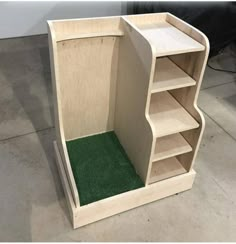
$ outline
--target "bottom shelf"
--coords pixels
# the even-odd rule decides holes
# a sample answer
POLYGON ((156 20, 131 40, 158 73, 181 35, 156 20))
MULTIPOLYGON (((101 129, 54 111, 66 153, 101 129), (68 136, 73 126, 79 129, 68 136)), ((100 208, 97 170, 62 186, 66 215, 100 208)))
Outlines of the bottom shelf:
POLYGON ((143 183, 139 176, 137 175, 135 170, 127 155, 114 132, 108 132, 86 137, 66 142, 69 157, 72 169, 79 195, 81 206, 123 193, 132 190, 144 187, 143 183))
POLYGON ((152 168, 149 180, 149 184, 159 181, 175 176, 186 173, 187 172, 180 162, 178 160, 176 157, 171 157, 173 158, 170 158, 154 162, 153 161, 152 168))

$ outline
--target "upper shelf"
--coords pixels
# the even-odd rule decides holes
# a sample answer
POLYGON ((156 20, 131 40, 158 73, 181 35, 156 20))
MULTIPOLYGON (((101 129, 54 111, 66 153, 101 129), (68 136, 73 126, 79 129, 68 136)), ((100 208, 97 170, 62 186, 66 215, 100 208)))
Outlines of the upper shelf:
POLYGON ((155 135, 157 138, 160 137, 176 133, 185 131, 199 127, 199 125, 191 115, 176 101, 174 97, 167 92, 161 92, 159 93, 152 94, 150 108, 149 112, 150 114, 150 118, 154 124, 155 130, 155 135))
POLYGON ((196 81, 194 80, 173 62, 168 58, 158 58, 156 61, 155 73, 154 77, 154 81, 152 89, 152 93, 164 91, 174 89, 185 87, 192 86, 196 84, 196 81))
POLYGON ((156 57, 158 57, 183 53, 192 52, 202 51, 206 48, 204 46, 187 35, 170 24, 166 22, 160 22, 158 23, 139 26, 139 28, 141 32, 151 43, 155 48, 156 49, 155 53, 156 57))

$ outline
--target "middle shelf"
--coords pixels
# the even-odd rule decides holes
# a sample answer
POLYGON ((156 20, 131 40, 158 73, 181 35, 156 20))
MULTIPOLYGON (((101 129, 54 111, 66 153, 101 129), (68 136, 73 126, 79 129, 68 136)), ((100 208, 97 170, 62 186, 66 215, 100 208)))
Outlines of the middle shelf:
POLYGON ((156 138, 185 131, 200 127, 197 121, 180 105, 170 93, 165 91, 165 92, 156 93, 151 95, 151 101, 149 110, 150 118, 154 126, 155 131, 154 132, 156 138))
POLYGON ((153 158, 152 156, 152 161, 156 161, 161 160, 175 156, 192 151, 192 148, 182 135, 180 133, 176 133, 176 134, 166 136, 159 138, 156 139, 156 143, 153 158))
POLYGON ((196 85, 196 81, 193 79, 186 73, 167 57, 163 57, 165 58, 157 58, 156 63, 154 78, 154 80, 151 93, 152 92, 153 93, 180 88, 196 85))

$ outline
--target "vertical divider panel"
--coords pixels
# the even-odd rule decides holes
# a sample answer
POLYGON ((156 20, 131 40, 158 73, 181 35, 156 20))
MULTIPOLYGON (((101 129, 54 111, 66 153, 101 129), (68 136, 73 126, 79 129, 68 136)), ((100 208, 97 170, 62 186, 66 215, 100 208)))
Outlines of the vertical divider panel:
POLYGON ((150 44, 134 26, 125 17, 121 18, 123 27, 124 35, 120 40, 119 57, 118 65, 117 82, 116 104, 115 113, 115 131, 121 143, 139 175, 145 184, 147 184, 147 179, 151 157, 151 153, 154 148, 154 138, 152 126, 148 115, 150 94, 155 65, 152 48, 150 44))

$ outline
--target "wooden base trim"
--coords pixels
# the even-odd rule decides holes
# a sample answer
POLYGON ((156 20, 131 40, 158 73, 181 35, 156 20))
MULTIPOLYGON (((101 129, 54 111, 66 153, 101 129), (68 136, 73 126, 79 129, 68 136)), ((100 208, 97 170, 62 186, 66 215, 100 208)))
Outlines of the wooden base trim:
POLYGON ((196 174, 194 170, 192 170, 188 173, 184 174, 161 181, 136 190, 131 191, 112 197, 80 207, 76 208, 74 204, 68 182, 66 176, 61 158, 58 150, 56 142, 54 142, 55 152, 56 150, 57 162, 59 171, 68 204, 72 219, 73 227, 77 228, 91 223, 111 216, 137 207, 166 197, 186 190, 191 189, 196 174))
POLYGON ((73 219, 73 217, 76 211, 76 207, 74 202, 73 199, 69 184, 67 177, 61 157, 56 141, 54 141, 54 148, 56 156, 56 160, 59 173, 64 192, 67 202, 67 203, 69 210, 70 217, 73 219))

